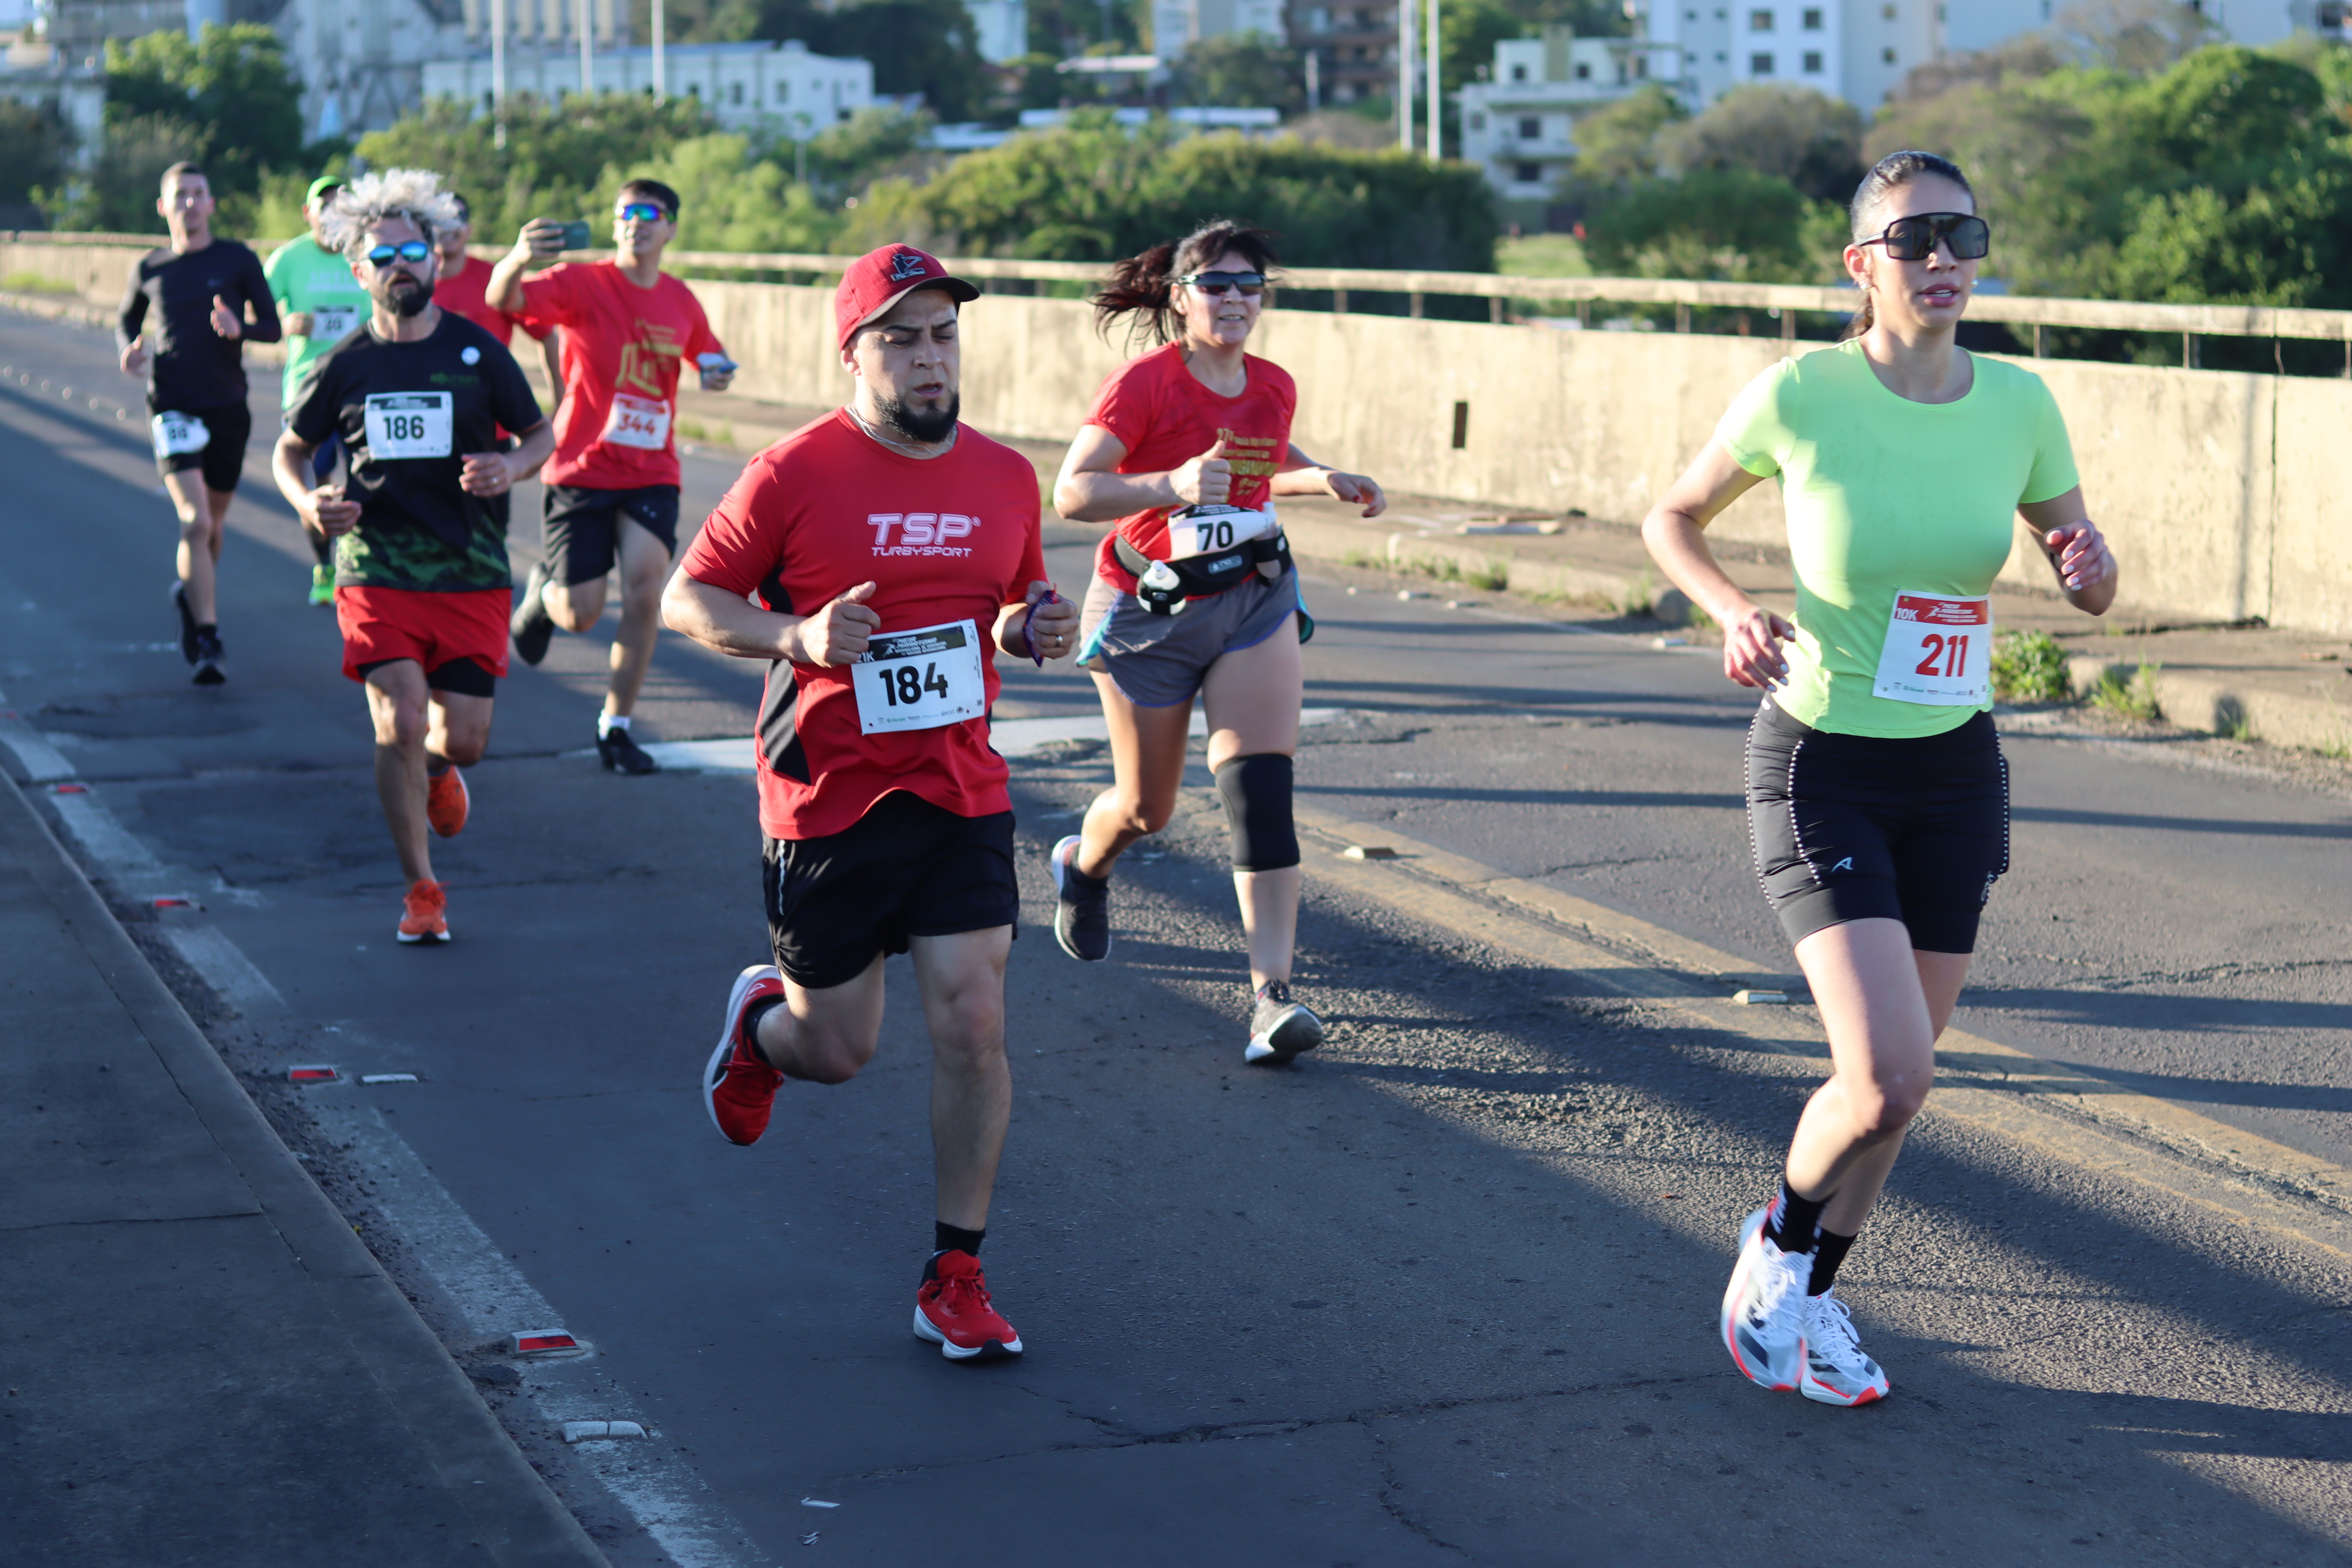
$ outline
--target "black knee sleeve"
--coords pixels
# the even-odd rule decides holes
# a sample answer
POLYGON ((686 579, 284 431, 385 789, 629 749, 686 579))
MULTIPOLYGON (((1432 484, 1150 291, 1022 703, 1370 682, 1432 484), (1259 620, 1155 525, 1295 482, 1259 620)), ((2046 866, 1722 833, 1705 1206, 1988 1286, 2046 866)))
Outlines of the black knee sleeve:
POLYGON ((1293 816, 1293 759, 1284 754, 1264 753, 1231 758, 1215 769, 1216 785, 1227 813, 1234 841, 1233 867, 1241 871, 1270 871, 1299 866, 1301 858, 1293 816))

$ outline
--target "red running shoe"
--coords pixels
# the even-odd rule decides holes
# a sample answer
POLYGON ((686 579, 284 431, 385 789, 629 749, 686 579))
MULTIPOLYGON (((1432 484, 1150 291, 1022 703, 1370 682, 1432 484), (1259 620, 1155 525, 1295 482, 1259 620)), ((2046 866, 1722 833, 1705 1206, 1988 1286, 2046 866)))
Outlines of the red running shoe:
POLYGON ((1017 1356, 1024 1348, 1014 1328, 992 1309, 980 1261, 971 1254, 952 1249, 937 1254, 928 1264, 919 1292, 912 1330, 919 1338, 939 1344, 945 1358, 961 1361, 989 1356, 1017 1356))
POLYGON ((427 816, 430 826, 436 835, 446 838, 457 836, 466 825, 469 807, 469 795, 460 769, 452 764, 440 774, 428 777, 427 816))
POLYGON ((419 880, 411 886, 404 899, 404 915, 396 930, 397 942, 405 944, 446 942, 451 939, 446 917, 446 885, 432 880, 419 880))
POLYGON ((753 1002, 769 997, 782 998, 785 990, 780 972, 772 964, 754 964, 744 969, 736 980, 727 1005, 721 1036, 703 1075, 703 1095, 714 1125, 730 1142, 745 1147, 757 1142, 768 1127, 774 1097, 784 1076, 769 1066, 741 1028, 745 1012, 753 1002))

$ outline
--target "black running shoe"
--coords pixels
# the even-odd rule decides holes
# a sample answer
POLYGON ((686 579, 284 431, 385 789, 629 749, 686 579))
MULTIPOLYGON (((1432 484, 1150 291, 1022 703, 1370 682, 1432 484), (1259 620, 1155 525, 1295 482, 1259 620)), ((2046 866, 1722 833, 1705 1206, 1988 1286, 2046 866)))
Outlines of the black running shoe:
POLYGON ((1058 900, 1054 929, 1060 947, 1073 958, 1096 963, 1107 958, 1112 942, 1108 914, 1108 879, 1095 879, 1077 870, 1073 862, 1081 842, 1077 836, 1068 836, 1057 842, 1048 860, 1058 900))
POLYGON ((516 653, 526 664, 535 667, 542 661, 556 626, 544 605, 541 592, 549 578, 543 565, 534 565, 530 569, 520 598, 510 615, 509 628, 516 653))
POLYGON ((193 683, 203 686, 215 686, 225 683, 227 678, 225 668, 226 654, 221 640, 216 632, 204 632, 197 635, 193 683))
POLYGON ((627 729, 614 729, 598 739, 596 749, 604 770, 633 775, 646 774, 660 771, 657 762, 638 746, 627 729))
POLYGON ((178 619, 180 649, 185 662, 193 666, 197 662, 197 624, 187 603, 184 582, 175 581, 172 586, 171 596, 178 619))
POLYGON ((1286 1063, 1298 1055, 1317 1047, 1323 1040, 1323 1026, 1318 1017, 1303 1005, 1293 1001, 1285 982, 1270 981, 1257 992, 1252 1023, 1252 1035, 1244 1057, 1246 1063, 1286 1063))

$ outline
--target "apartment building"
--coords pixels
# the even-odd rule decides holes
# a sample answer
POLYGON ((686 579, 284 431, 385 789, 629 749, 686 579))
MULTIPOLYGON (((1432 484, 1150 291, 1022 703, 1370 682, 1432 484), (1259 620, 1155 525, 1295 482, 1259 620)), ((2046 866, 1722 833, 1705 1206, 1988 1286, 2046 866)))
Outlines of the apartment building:
POLYGON ((1478 164, 1497 194, 1508 199, 1540 200, 1549 196, 1575 157, 1574 122, 1586 111, 1652 82, 1680 86, 1681 52, 1672 42, 1645 38, 1576 37, 1567 26, 1551 26, 1538 37, 1501 40, 1496 44, 1489 80, 1466 85, 1460 92, 1463 158, 1478 164))
POLYGON ((1915 67, 1937 58, 1941 41, 1940 0, 1660 0, 1649 16, 1650 37, 1679 46, 1683 76, 1695 102, 1704 105, 1733 87, 1756 82, 1811 88, 1869 110, 1885 100, 1915 67))
POLYGON ((1289 13, 1289 39, 1294 47, 1314 54, 1320 98, 1324 103, 1342 103, 1394 95, 1398 74, 1398 11, 1395 2, 1362 4, 1326 2, 1310 5, 1292 5, 1289 13))
MULTIPOLYGON (((798 40, 683 45, 665 48, 665 92, 699 98, 723 128, 737 131, 764 131, 803 139, 875 103, 872 65, 865 59, 817 55, 798 40)), ((530 93, 551 101, 582 88, 581 59, 577 51, 529 46, 508 49, 506 89, 510 93, 530 93)), ((431 62, 423 71, 426 94, 457 98, 487 114, 492 103, 491 58, 483 49, 454 59, 431 62)), ((653 87, 651 49, 645 47, 593 50, 589 59, 593 91, 646 92, 653 87)))

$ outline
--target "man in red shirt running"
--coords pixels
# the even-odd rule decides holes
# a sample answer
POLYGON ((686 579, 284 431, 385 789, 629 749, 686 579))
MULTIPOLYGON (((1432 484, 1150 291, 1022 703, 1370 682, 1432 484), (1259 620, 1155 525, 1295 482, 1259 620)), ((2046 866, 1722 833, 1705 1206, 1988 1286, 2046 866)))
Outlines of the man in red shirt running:
POLYGON ((562 225, 534 219, 492 270, 485 292, 488 306, 514 316, 528 332, 562 328, 562 392, 556 420, 558 451, 544 471, 543 563, 533 568, 512 612, 510 629, 517 654, 537 666, 556 627, 584 633, 602 616, 607 574, 619 565, 623 603, 606 699, 598 723, 598 752, 606 770, 639 775, 658 768, 630 735, 631 716, 654 652, 663 584, 676 551, 680 473, 673 436, 677 390, 683 365, 695 362, 706 391, 725 391, 734 371, 690 289, 659 270, 662 253, 676 233, 678 195, 660 182, 637 179, 623 184, 614 213, 614 259, 590 265, 560 265, 525 281, 525 267, 562 251, 562 225))
POLYGON ((756 456, 696 539, 662 603, 667 625, 718 651, 770 661, 758 731, 757 772, 768 922, 776 964, 747 967, 735 982, 703 1080, 706 1104, 721 1134, 740 1146, 761 1138, 784 1079, 835 1085, 855 1077, 878 1047, 885 954, 910 951, 935 1052, 931 1115, 938 1192, 933 1252, 919 1288, 913 1331, 955 1360, 1021 1353, 1021 1338, 992 1306, 978 1257, 1010 1111, 1003 984, 1019 905, 1006 763, 990 744, 988 715, 1000 688, 993 654, 1060 658, 1073 650, 1078 612, 1045 581, 1035 472, 1025 458, 959 423, 958 307, 979 292, 913 247, 887 246, 849 267, 836 292, 837 342, 856 388, 850 404, 756 456))

